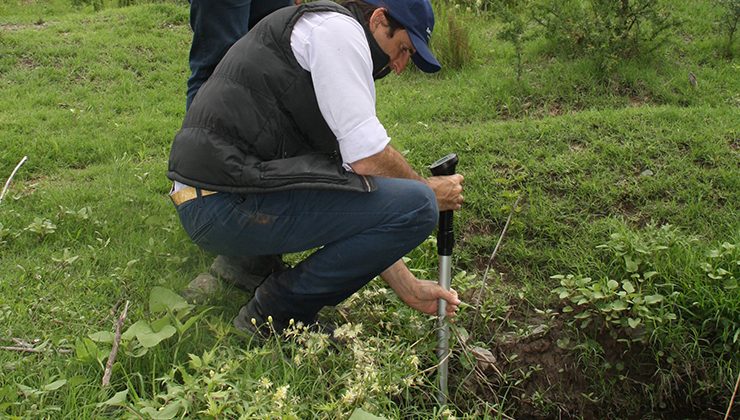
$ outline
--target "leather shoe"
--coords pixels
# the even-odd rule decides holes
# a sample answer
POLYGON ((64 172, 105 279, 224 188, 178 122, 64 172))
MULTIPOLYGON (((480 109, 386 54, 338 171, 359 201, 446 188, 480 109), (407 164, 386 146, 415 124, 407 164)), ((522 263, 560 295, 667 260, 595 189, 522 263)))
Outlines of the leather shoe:
POLYGON ((275 272, 286 270, 288 267, 282 260, 281 255, 236 257, 219 255, 214 261, 209 269, 211 273, 225 282, 250 294, 262 283, 267 276, 275 272))

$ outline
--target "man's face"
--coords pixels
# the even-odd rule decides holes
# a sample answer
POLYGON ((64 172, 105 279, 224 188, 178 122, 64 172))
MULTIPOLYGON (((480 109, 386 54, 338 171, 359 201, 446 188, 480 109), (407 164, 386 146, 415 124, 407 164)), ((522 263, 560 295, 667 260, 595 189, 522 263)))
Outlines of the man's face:
POLYGON ((411 57, 416 51, 406 30, 397 30, 391 35, 391 31, 387 20, 379 7, 372 16, 370 23, 370 28, 372 33, 381 49, 390 57, 389 66, 396 74, 402 73, 406 67, 411 57))

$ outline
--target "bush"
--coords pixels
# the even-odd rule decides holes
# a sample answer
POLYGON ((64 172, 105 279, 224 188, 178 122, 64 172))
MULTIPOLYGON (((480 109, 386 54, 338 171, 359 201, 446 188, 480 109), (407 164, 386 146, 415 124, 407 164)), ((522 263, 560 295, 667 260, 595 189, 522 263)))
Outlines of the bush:
POLYGON ((715 0, 718 5, 724 10, 720 23, 720 25, 727 38, 725 39, 724 52, 725 56, 729 58, 733 58, 733 49, 735 36, 738 23, 740 19, 740 0, 715 0))
POLYGON ((537 0, 534 10, 534 20, 544 28, 546 37, 559 50, 573 56, 590 56, 597 60, 603 70, 608 70, 621 59, 646 55, 656 50, 667 41, 668 30, 676 25, 677 21, 672 17, 667 6, 656 0, 537 0))
POLYGON ((494 15, 501 21, 502 26, 497 35, 499 39, 512 43, 515 49, 516 58, 517 80, 521 80, 522 70, 522 58, 525 41, 530 37, 527 31, 531 21, 531 17, 528 11, 531 6, 531 0, 488 0, 488 3, 481 3, 485 8, 489 2, 494 11, 494 15))

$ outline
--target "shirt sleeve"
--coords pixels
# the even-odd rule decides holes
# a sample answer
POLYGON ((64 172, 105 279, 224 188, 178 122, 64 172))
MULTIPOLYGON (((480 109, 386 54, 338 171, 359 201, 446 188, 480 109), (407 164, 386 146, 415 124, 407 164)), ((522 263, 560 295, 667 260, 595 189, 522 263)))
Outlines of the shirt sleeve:
POLYGON ((344 163, 348 164, 373 155, 383 150, 390 140, 385 129, 376 116, 375 103, 375 88, 372 76, 372 59, 364 31, 358 22, 349 16, 332 12, 306 13, 295 25, 291 38, 291 46, 295 56, 301 67, 310 72, 320 110, 328 125, 337 138, 344 163))

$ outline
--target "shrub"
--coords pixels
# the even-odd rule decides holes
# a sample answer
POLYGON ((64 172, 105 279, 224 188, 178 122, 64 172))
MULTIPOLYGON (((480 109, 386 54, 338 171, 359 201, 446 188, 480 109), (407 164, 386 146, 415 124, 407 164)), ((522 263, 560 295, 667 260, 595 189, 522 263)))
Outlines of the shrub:
POLYGON ((724 48, 725 57, 732 58, 733 54, 733 47, 737 26, 740 19, 740 0, 715 0, 718 5, 724 10, 720 23, 722 30, 726 36, 724 48))
MULTIPOLYGON (((517 80, 521 79, 522 69, 522 59, 524 43, 529 38, 527 31, 529 25, 531 21, 529 10, 531 6, 531 0, 495 0, 495 4, 493 4, 494 11, 494 15, 502 22, 502 26, 496 37, 500 39, 512 43, 515 49, 516 58, 517 80)), ((492 4, 494 0, 489 0, 492 4)))
POLYGON ((544 28, 546 38, 554 44, 558 50, 573 56, 590 56, 596 59, 602 70, 609 70, 619 59, 646 55, 656 50, 667 41, 668 30, 676 25, 677 21, 671 16, 669 9, 658 0, 537 0, 534 10, 534 20, 544 28))

